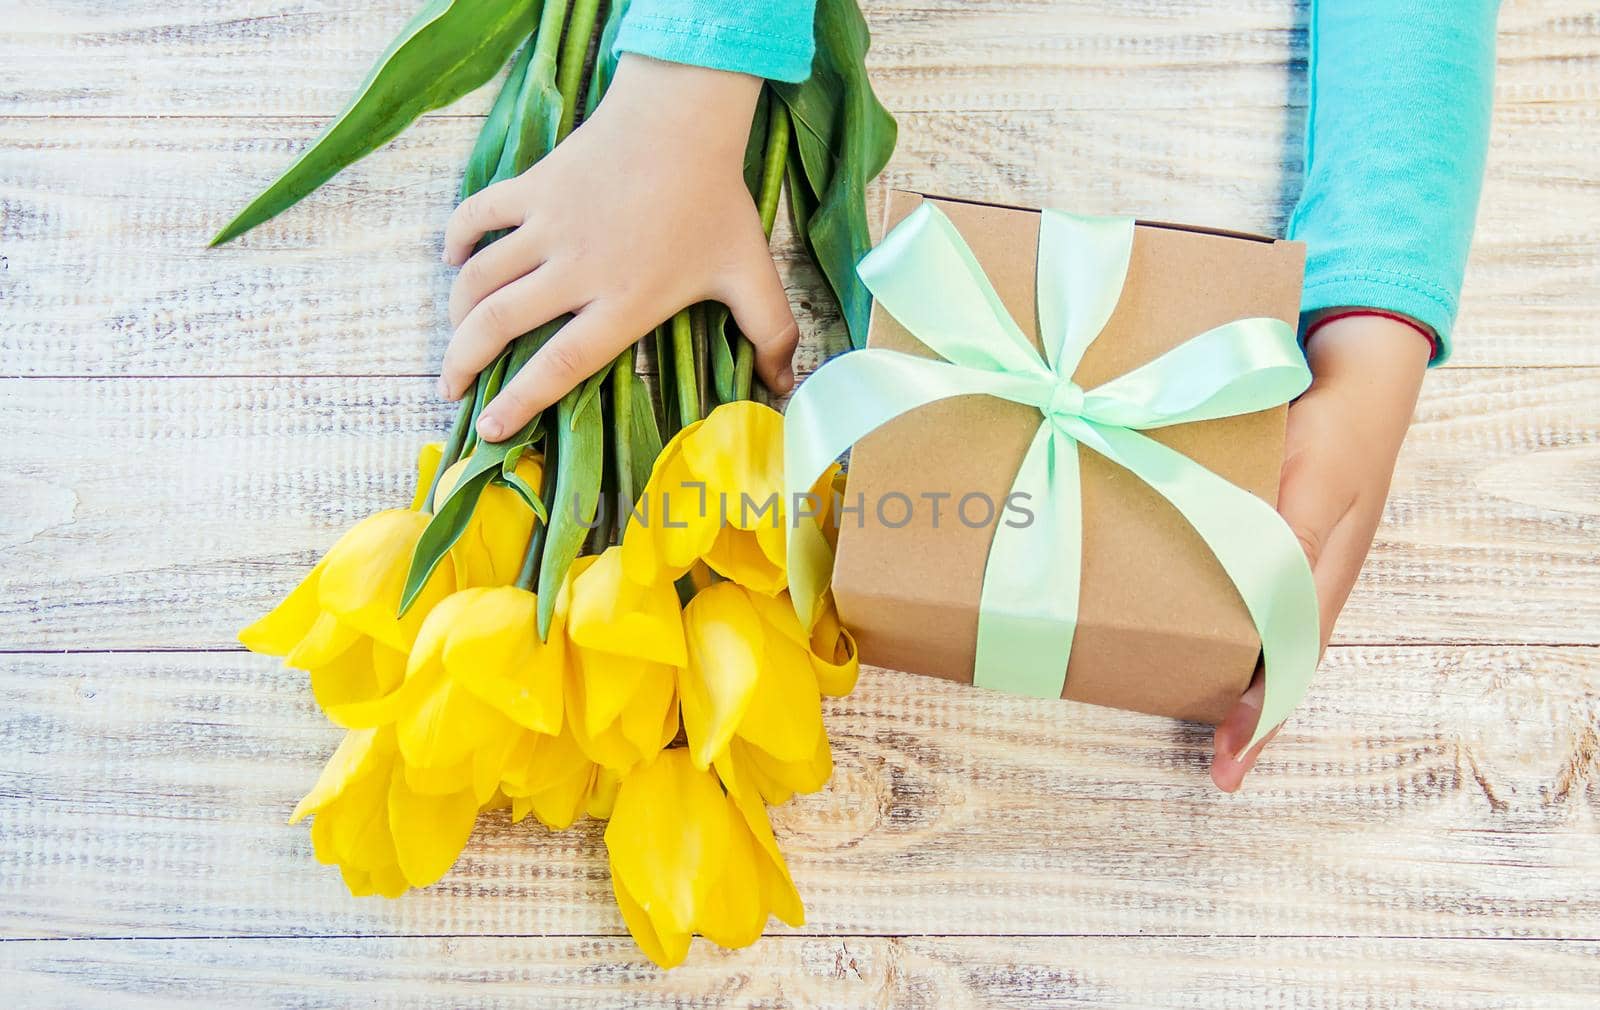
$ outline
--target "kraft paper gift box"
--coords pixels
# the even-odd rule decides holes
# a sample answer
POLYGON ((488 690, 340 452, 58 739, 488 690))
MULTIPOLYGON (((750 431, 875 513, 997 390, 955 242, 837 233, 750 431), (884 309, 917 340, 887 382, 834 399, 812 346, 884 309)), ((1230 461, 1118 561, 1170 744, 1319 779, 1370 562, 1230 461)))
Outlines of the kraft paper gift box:
MULTIPOLYGON (((841 619, 854 633, 863 662, 968 683, 973 679, 981 590, 996 523, 1006 518, 1003 505, 1041 418, 1038 408, 989 396, 969 395, 942 400, 896 417, 858 442, 851 455, 844 503, 864 503, 863 513, 842 517, 832 586, 841 619), (994 523, 970 525, 954 512, 961 499, 976 492, 1001 508, 994 523)), ((1247 686, 1260 657, 1261 644, 1241 596, 1201 537, 1171 505, 1138 477, 1080 445, 1082 528, 1080 603, 1062 697, 1089 703, 1213 724, 1220 721, 1247 686)), ((1134 234, 1125 285, 1107 324, 1087 350, 1072 378, 1085 390, 1128 372, 1210 328, 1245 317, 1273 317, 1293 326, 1298 317, 1304 260, 1303 245, 1241 233, 1139 221, 1134 234)), ((896 192, 889 201, 886 232, 928 199, 953 222, 1017 324, 1040 347, 1034 274, 1041 219, 1039 211, 896 192)), ((1175 425, 1144 433, 1274 505, 1284 450, 1285 406, 1241 416, 1175 425)), ((867 346, 937 357, 889 314, 875 305, 867 346)), ((983 498, 973 498, 965 520, 983 521, 983 498)))

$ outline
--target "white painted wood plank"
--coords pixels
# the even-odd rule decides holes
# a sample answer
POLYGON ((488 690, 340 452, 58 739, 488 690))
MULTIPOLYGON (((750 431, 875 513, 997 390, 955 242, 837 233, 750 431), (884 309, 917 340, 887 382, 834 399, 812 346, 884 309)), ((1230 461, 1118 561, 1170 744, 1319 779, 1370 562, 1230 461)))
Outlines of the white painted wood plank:
MULTIPOLYGON (((1304 101, 1305 0, 1181 0, 1174 2, 963 0, 867 0, 862 4, 874 35, 871 65, 879 90, 895 110, 1114 109, 1191 109, 1198 94, 1212 107, 1273 106, 1304 101)), ((193 0, 151 5, 85 0, 29 0, 0 25, 0 100, 8 114, 36 116, 174 116, 332 115, 341 109, 371 63, 419 5, 408 0, 356 4, 326 0, 260 0, 222 5, 193 0)), ((1591 101, 1600 95, 1600 31, 1585 0, 1510 0, 1502 5, 1497 95, 1503 102, 1591 101)), ((490 98, 481 91, 448 112, 480 114, 490 98)))
MULTIPOLYGON (((445 309, 452 272, 437 262, 440 237, 477 124, 461 118, 429 121, 339 177, 303 203, 230 247, 207 251, 203 242, 310 141, 317 128, 310 120, 75 120, 69 130, 56 120, 0 120, 0 375, 426 374, 435 371, 447 334, 445 309)), ((1280 109, 1211 109, 1201 113, 1009 112, 983 116, 937 113, 902 116, 900 151, 873 196, 871 218, 877 221, 883 186, 1274 232, 1281 232, 1297 188, 1299 147, 1280 109)), ((1556 105, 1507 108, 1497 119, 1491 165, 1457 338, 1457 364, 1600 364, 1600 240, 1588 225, 1600 212, 1587 146, 1571 141, 1600 124, 1593 106, 1556 105)), ((834 306, 792 238, 783 214, 774 246, 807 337, 802 372, 842 333, 834 306)))
POLYGON ((469 1007, 617 1010, 775 1006, 821 1010, 881 1007, 896 1010, 962 1010, 966 1008, 1148 1008, 1152 1010, 1293 1006, 1299 1010, 1395 1010, 1446 1006, 1454 1010, 1590 1010, 1600 982, 1600 945, 1587 942, 1424 939, 1135 938, 938 938, 770 937, 743 951, 726 953, 698 945, 684 966, 664 975, 619 939, 514 937, 105 941, 0 944, 0 985, 31 1010, 167 1008, 179 1003, 223 1007, 345 1008, 352 1005, 460 1010, 469 1007))
MULTIPOLYGON (((1600 648, 1336 648, 1320 683, 1238 796, 1217 794, 1206 775, 1211 746, 1207 728, 1078 705, 1013 698, 928 678, 869 670, 856 696, 826 705, 838 768, 828 789, 775 810, 775 827, 808 907, 807 935, 975 934, 1590 937, 1600 936, 1600 735, 1600 648)), ((335 872, 312 862, 306 828, 282 822, 339 737, 314 709, 303 677, 260 657, 221 653, 10 655, 0 659, 0 737, 8 742, 0 782, 0 938, 274 935, 622 935, 594 825, 560 834, 486 817, 458 865, 440 884, 397 901, 349 898, 335 872)))
MULTIPOLYGON (((27 649, 230 647, 236 630, 288 590, 343 530, 368 513, 410 501, 416 448, 443 435, 449 420, 428 379, 289 378, 185 380, 0 380, 0 498, 0 541, 9 563, 0 567, 0 647, 27 649)), ((1445 370, 1430 376, 1371 560, 1337 633, 1343 643, 1486 642, 1600 643, 1600 369, 1445 370)))

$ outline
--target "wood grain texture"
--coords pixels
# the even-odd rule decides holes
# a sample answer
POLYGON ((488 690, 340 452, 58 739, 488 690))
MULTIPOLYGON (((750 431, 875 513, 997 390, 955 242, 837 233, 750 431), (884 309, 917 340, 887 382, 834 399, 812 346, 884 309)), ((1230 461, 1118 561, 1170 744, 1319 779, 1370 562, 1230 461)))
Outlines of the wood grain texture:
MULTIPOLYGON (((560 835, 488 819, 444 882, 398 902, 352 899, 284 818, 336 741, 297 674, 233 650, 233 631, 283 593, 356 518, 409 497, 415 449, 448 421, 429 388, 443 345, 450 272, 436 263, 439 238, 489 88, 434 114, 287 214, 223 250, 204 251, 204 239, 306 146, 415 6, 413 0, 179 0, 155 6, 92 0, 23 0, 0 16, 0 514, 0 989, 18 1007, 780 1007, 1589 1008, 1600 990, 1600 246, 1593 137, 1600 131, 1600 15, 1580 0, 1506 0, 1501 11, 1494 136, 1453 364, 1430 378, 1373 554, 1311 696, 1239 796, 1217 795, 1205 778, 1211 738, 1203 728, 1065 703, 1045 705, 895 673, 868 671, 856 696, 828 704, 839 769, 829 787, 774 814, 810 916, 737 953, 697 943, 685 968, 666 976, 644 962, 621 929, 594 824, 560 835)), ((871 198, 876 221, 885 186, 1280 232, 1296 194, 1303 118, 1306 0, 869 0, 874 83, 901 121, 901 148, 871 198)), ((781 216, 774 250, 806 336, 797 370, 810 371, 843 328, 781 216)))
POLYGON ((740 953, 695 950, 687 964, 667 975, 651 967, 623 940, 607 938, 383 938, 115 941, 0 944, 0 986, 37 1010, 79 1010, 83 1007, 166 1009, 171 1006, 337 1008, 353 1006, 445 1010, 473 1007, 585 1010, 782 1007, 809 1010, 968 1010, 974 1008, 1115 1010, 1208 1007, 1293 1007, 1299 1010, 1393 1010, 1444 1006, 1454 1010, 1590 1010, 1600 979, 1600 945, 1593 942, 1232 938, 975 938, 771 937, 740 953))
MULTIPOLYGON (((236 630, 283 595, 342 531, 366 514, 410 501, 416 449, 441 437, 449 420, 428 379, 227 378, 172 380, 0 380, 0 492, 10 504, 0 515, 0 543, 11 562, 0 568, 0 649, 230 647, 236 630)), ((1596 594, 1600 528, 1600 369, 1458 369, 1432 375, 1396 475, 1384 526, 1337 635, 1345 643, 1452 642, 1600 643, 1600 594, 1596 594)))
MULTIPOLYGON (((438 262, 439 242, 477 121, 449 117, 425 122, 269 224, 223 249, 205 250, 205 239, 291 160, 318 130, 311 120, 74 120, 69 132, 53 119, 0 120, 0 304, 0 375, 424 374, 435 372, 448 334, 446 305, 453 271, 438 262), (370 265, 352 277, 349 263, 370 265)), ((1134 116, 1084 110, 1009 112, 980 118, 958 113, 902 114, 901 143, 889 170, 873 191, 869 216, 876 223, 887 186, 1024 203, 1281 233, 1292 205, 1299 172, 1298 126, 1273 109, 1213 109, 1203 114, 1152 112, 1134 116)), ((1456 340, 1456 365, 1600 364, 1600 240, 1586 223, 1600 218, 1600 194, 1584 147, 1564 139, 1600 125, 1592 108, 1560 104, 1505 108, 1496 121, 1491 162, 1456 340)), ((799 365, 805 372, 844 337, 834 304, 795 242, 784 214, 773 246, 807 339, 799 365)))
MULTIPOLYGON (((1024 109, 1192 109, 1199 93, 1208 105, 1274 107, 1303 102, 1307 0, 1141 0, 1075 0, 1068 6, 1040 0, 875 0, 863 6, 874 37, 870 63, 878 89, 893 110, 988 111, 1024 109)), ((366 69, 416 8, 406 0, 379 0, 370 4, 261 0, 230 4, 185 0, 156 6, 107 4, 101 0, 29 0, 0 26, 0 95, 8 114, 49 117, 331 115, 344 105, 366 69)), ((1577 0, 1505 0, 1497 94, 1505 102, 1591 101, 1600 95, 1600 21, 1577 0)), ((491 97, 483 90, 448 110, 450 114, 481 114, 491 97)))
MULTIPOLYGON (((1240 795, 1217 794, 1205 774, 1212 747, 1208 728, 1062 702, 1045 704, 911 675, 868 670, 856 695, 826 705, 838 770, 826 790, 774 810, 774 825, 808 908, 804 934, 937 934, 1600 937, 1600 848, 1593 843, 1600 810, 1600 648, 1336 648, 1318 685, 1240 795)), ((230 653, 13 655, 0 659, 0 732, 8 743, 0 799, 0 938, 494 934, 621 936, 599 831, 592 822, 562 834, 486 816, 457 866, 440 884, 397 901, 349 898, 334 871, 313 863, 306 828, 282 823, 340 736, 314 709, 302 676, 264 658, 230 653)))

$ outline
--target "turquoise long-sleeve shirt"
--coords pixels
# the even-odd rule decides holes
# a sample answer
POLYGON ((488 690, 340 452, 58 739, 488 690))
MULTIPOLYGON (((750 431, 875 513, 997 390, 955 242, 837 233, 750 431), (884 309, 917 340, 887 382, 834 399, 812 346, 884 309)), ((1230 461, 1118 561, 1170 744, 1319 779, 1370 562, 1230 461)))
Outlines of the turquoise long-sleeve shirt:
MULTIPOLYGON (((1289 235, 1309 247, 1302 311, 1343 305, 1383 309, 1416 318, 1437 334, 1437 362, 1449 355, 1461 284, 1478 204, 1489 132, 1498 0, 1313 0, 1310 15, 1309 97, 1303 190, 1289 222, 1289 235)), ((614 50, 786 81, 803 80, 811 68, 814 0, 631 0, 614 50)))

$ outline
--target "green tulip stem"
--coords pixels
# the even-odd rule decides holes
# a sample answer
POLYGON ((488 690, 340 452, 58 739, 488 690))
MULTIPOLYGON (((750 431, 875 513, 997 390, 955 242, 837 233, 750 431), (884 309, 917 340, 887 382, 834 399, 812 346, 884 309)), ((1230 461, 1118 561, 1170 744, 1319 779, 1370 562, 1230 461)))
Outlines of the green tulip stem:
MULTIPOLYGON (((791 126, 790 116, 785 102, 773 101, 770 106, 763 173, 757 204, 763 229, 770 240, 774 226, 787 165, 791 126)), ((736 347, 734 378, 734 394, 736 399, 750 399, 753 382, 753 347, 748 339, 741 339, 736 347)))
MULTIPOLYGON (((549 522, 536 522, 514 586, 533 593, 538 581, 540 562, 544 549, 549 522)), ((555 510, 563 505, 552 501, 557 481, 558 463, 556 452, 557 438, 553 431, 544 438, 543 474, 539 494, 550 513, 551 521, 555 518, 555 510)))
POLYGON ((764 169, 758 201, 758 207, 764 232, 770 238, 774 227, 786 168, 791 130, 791 120, 786 104, 781 101, 772 101, 770 105, 767 140, 764 156, 764 169))
POLYGON ((699 396, 696 384, 694 343, 690 309, 685 308, 673 316, 670 324, 673 365, 681 428, 700 420, 699 405, 699 396))
POLYGON ((582 79, 584 66, 599 15, 602 0, 575 0, 567 27, 565 41, 561 49, 556 81, 558 90, 562 97, 562 109, 557 136, 558 142, 570 133, 576 120, 578 90, 582 79))
POLYGON ((629 508, 634 503, 637 492, 633 485, 633 451, 631 432, 637 379, 634 374, 635 360, 635 347, 629 346, 618 358, 611 374, 614 453, 614 463, 617 482, 616 505, 624 510, 618 521, 619 531, 625 526, 629 508))
MULTIPOLYGON (((552 79, 555 75, 558 55, 570 0, 545 0, 535 38, 535 48, 532 61, 534 68, 546 68, 549 75, 546 80, 552 79)), ((540 75, 539 69, 531 69, 529 74, 540 75)))
POLYGON ((440 459, 423 502, 421 511, 429 514, 433 513, 435 496, 445 471, 460 458, 471 423, 474 397, 463 397, 443 448, 440 459))
POLYGON ((711 389, 709 361, 710 353, 709 338, 708 303, 698 303, 690 308, 690 320, 694 359, 694 369, 695 381, 699 398, 697 402, 697 416, 704 417, 712 405, 708 400, 711 389))

